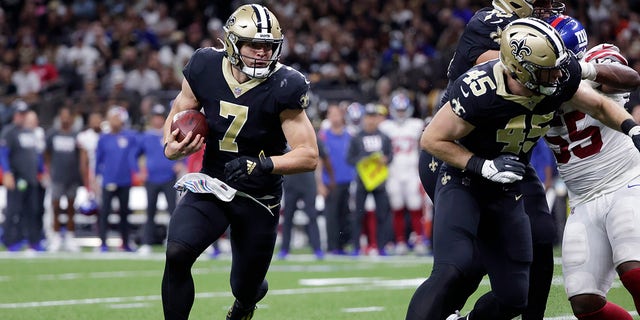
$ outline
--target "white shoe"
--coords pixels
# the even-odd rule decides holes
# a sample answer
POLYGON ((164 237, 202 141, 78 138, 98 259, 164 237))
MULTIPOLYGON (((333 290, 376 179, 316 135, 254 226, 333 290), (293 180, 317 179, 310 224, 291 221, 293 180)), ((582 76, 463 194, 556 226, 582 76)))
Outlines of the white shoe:
POLYGON ((152 247, 149 245, 148 245, 144 244, 146 245, 142 245, 137 249, 137 253, 140 255, 148 255, 152 253, 152 247))
POLYGON ((466 316, 461 316, 460 312, 458 311, 457 311, 453 314, 452 314, 445 319, 448 320, 469 320, 468 315, 466 316))
POLYGON ((394 254, 397 255, 405 255, 408 253, 409 249, 406 243, 404 242, 398 242, 395 246, 394 250, 394 254))
POLYGON ((421 241, 414 245, 414 253, 419 256, 424 256, 428 254, 429 254, 429 250, 427 246, 421 241))
POLYGON ((64 250, 69 252, 76 253, 81 251, 81 250, 76 241, 74 232, 66 232, 65 236, 64 245, 64 250))
POLYGON ((49 252, 56 252, 60 251, 62 244, 62 238, 59 232, 54 232, 56 233, 53 233, 49 240, 49 243, 47 248, 49 252))

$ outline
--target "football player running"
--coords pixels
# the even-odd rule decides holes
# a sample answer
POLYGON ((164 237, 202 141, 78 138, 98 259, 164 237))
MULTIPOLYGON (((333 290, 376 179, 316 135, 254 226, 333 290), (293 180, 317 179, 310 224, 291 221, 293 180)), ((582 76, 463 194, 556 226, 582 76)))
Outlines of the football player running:
POLYGON ((171 120, 176 113, 188 109, 203 109, 210 127, 201 171, 191 179, 178 181, 178 187, 187 191, 172 215, 169 227, 164 274, 162 282, 162 298, 165 319, 187 319, 194 301, 194 283, 191 273, 191 267, 201 253, 223 234, 229 225, 233 261, 230 276, 231 289, 235 300, 227 315, 227 320, 252 318, 256 305, 266 294, 268 286, 265 278, 272 258, 276 239, 282 188, 282 175, 314 170, 318 161, 318 151, 314 130, 304 110, 308 105, 309 83, 302 74, 278 62, 284 37, 277 17, 262 5, 251 4, 241 6, 233 12, 224 25, 224 49, 200 48, 192 56, 183 71, 185 77, 164 126, 165 155, 171 159, 182 158, 201 149, 205 138, 190 132, 182 142, 175 141, 178 130, 170 132, 171 120))
POLYGON ((452 314, 446 319, 510 319, 523 312, 527 304, 532 253, 532 233, 523 198, 528 161, 532 149, 538 139, 546 133, 555 112, 565 100, 574 102, 580 111, 590 114, 608 126, 632 136, 636 148, 640 149, 640 128, 632 119, 630 114, 580 80, 581 70, 578 60, 567 51, 558 32, 545 22, 535 18, 516 19, 501 32, 500 59, 477 65, 458 78, 449 89, 449 100, 425 129, 421 139, 421 146, 444 162, 437 181, 433 243, 434 247, 434 265, 431 275, 416 291, 410 303, 406 319, 441 319, 443 301, 467 282, 465 275, 476 267, 474 258, 480 258, 490 278, 492 290, 478 299, 469 315, 452 314))
MULTIPOLYGON (((640 250, 640 184, 640 154, 628 151, 634 146, 632 141, 619 132, 606 126, 593 117, 580 111, 578 107, 569 102, 562 105, 545 137, 546 142, 554 152, 558 165, 558 170, 568 189, 571 213, 565 225, 562 247, 562 260, 564 284, 574 315, 581 320, 601 319, 632 320, 631 315, 618 305, 607 301, 606 297, 616 272, 635 301, 636 311, 640 311, 640 250)), ((548 19, 549 23, 559 30, 568 48, 588 63, 628 65, 627 61, 620 53, 618 47, 608 44, 599 44, 586 53, 586 33, 579 22, 568 16, 560 15, 548 19), (577 40, 584 37, 585 43, 582 47, 577 40)), ((587 81, 590 85, 618 103, 621 109, 628 100, 629 94, 592 81, 587 81)), ((629 77, 629 81, 638 81, 637 73, 635 78, 629 77)))
POLYGON ((416 237, 413 245, 414 253, 421 255, 428 253, 424 235, 424 229, 422 221, 423 215, 424 198, 421 188, 419 176, 415 175, 415 170, 409 169, 418 169, 419 141, 425 122, 412 116, 414 108, 410 99, 404 90, 399 89, 391 95, 389 109, 391 118, 384 120, 380 125, 379 130, 391 139, 393 150, 393 160, 389 166, 389 176, 386 182, 393 219, 393 224, 395 239, 395 254, 406 254, 408 250, 406 235, 405 215, 408 211, 412 230, 416 237))

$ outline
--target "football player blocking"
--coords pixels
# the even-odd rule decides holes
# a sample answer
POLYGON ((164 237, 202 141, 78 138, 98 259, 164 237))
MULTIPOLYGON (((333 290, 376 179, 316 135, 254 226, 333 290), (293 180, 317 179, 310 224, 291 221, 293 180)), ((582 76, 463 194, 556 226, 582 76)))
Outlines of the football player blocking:
MULTIPOLYGON (((634 248, 640 248, 640 166, 640 154, 627 152, 633 148, 633 142, 618 132, 604 125, 592 117, 577 110, 569 102, 562 106, 545 137, 547 143, 556 155, 559 173, 568 188, 571 213, 565 226, 562 248, 562 259, 564 283, 574 315, 580 319, 609 319, 632 320, 631 315, 621 307, 606 300, 607 293, 611 288, 614 275, 616 271, 624 286, 634 299, 637 312, 640 300, 640 252, 634 248), (589 143, 572 143, 579 139, 589 143), (603 202, 612 204, 603 206, 603 202)), ((546 20, 559 31, 567 48, 584 62, 608 65, 628 66, 628 62, 620 53, 618 47, 608 44, 599 44, 587 52, 587 35, 581 23, 567 15, 554 16, 546 20)), ((622 92, 603 83, 588 81, 590 85, 616 102, 623 108, 629 97, 629 92, 622 92)), ((630 84, 636 86, 640 84, 640 76, 635 71, 623 76, 630 84)))
MULTIPOLYGON (((439 319, 446 298, 464 286, 464 274, 474 273, 474 255, 477 251, 492 282, 492 291, 479 298, 468 318, 473 319, 509 319, 521 313, 526 306, 531 258, 531 232, 528 218, 524 211, 521 187, 529 179, 537 179, 526 174, 525 162, 536 140, 548 130, 555 111, 564 101, 572 101, 581 112, 590 114, 606 125, 630 135, 636 148, 640 148, 640 129, 628 113, 584 83, 580 84, 581 69, 576 58, 568 54, 560 36, 551 26, 538 19, 528 18, 513 21, 502 34, 499 61, 495 60, 476 66, 455 81, 449 92, 450 100, 436 115, 424 132, 421 141, 422 147, 446 163, 441 170, 436 189, 437 199, 434 226, 434 266, 431 276, 418 288, 411 301, 406 319, 439 319)), ((447 319, 463 318, 456 313, 447 319)))
POLYGON ((302 74, 278 62, 284 36, 277 18, 265 6, 253 4, 238 7, 224 24, 224 49, 204 48, 197 49, 183 70, 184 78, 181 91, 175 99, 164 126, 165 156, 171 159, 179 159, 202 149, 205 137, 189 132, 181 142, 177 141, 178 130, 171 131, 171 120, 177 112, 202 109, 210 125, 200 176, 189 182, 191 186, 203 186, 199 189, 188 188, 172 215, 168 231, 165 268, 162 283, 162 300, 165 319, 188 319, 194 300, 195 291, 191 268, 197 257, 229 228, 233 263, 230 272, 230 288, 235 299, 225 319, 231 320, 252 318, 257 303, 267 294, 268 286, 266 276, 274 251, 282 192, 282 175, 315 170, 318 160, 318 151, 314 129, 304 110, 308 105, 309 83, 302 74))

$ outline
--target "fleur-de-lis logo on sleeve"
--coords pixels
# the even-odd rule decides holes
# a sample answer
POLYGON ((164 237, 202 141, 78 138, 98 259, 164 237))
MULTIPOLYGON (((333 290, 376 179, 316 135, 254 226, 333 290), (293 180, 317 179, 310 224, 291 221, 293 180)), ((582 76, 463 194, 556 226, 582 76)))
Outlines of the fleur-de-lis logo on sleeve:
POLYGON ((512 49, 512 53, 516 59, 520 62, 524 60, 524 56, 528 56, 532 54, 532 49, 528 46, 526 45, 524 37, 523 39, 512 39, 509 44, 512 49))

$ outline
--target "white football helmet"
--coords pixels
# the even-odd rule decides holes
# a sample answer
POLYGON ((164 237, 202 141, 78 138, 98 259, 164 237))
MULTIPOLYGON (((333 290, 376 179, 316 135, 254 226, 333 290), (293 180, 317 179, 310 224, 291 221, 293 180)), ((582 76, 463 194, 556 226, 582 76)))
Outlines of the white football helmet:
MULTIPOLYGON (((225 35, 224 43, 226 55, 232 65, 244 73, 251 78, 255 78, 262 79, 267 77, 274 71, 281 53, 282 44, 284 39, 280 25, 275 15, 265 7, 257 4, 248 4, 239 7, 236 11, 231 14, 223 28, 225 35), (271 44, 272 52, 271 58, 266 60, 269 62, 266 67, 249 67, 242 59, 253 59, 240 54, 240 47, 247 43, 271 44)), ((259 63, 262 59, 255 59, 259 63)))
POLYGON ((560 88, 569 78, 567 67, 570 60, 570 56, 558 31, 540 19, 534 18, 520 18, 507 25, 501 35, 500 54, 500 60, 508 70, 513 78, 529 89, 537 93, 545 95, 553 95, 558 93, 560 88), (550 76, 557 70, 562 72, 560 77, 550 76))
POLYGON ((494 8, 504 12, 513 14, 521 18, 528 17, 532 15, 533 11, 533 4, 535 0, 493 0, 492 5, 494 8))

